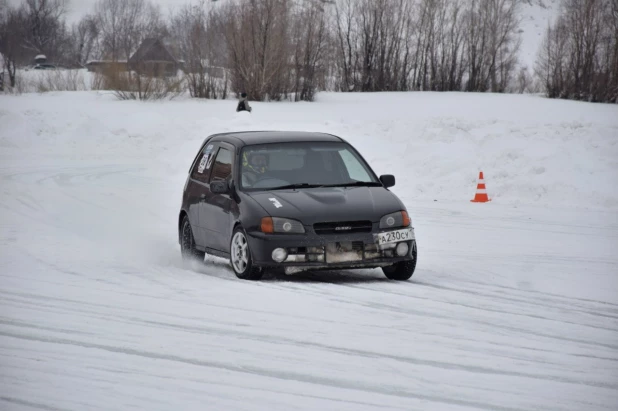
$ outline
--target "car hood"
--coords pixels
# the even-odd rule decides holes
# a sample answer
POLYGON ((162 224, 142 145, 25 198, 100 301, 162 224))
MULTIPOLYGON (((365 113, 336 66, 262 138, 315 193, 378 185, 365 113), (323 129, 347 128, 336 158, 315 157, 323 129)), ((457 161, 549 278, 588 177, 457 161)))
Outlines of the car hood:
POLYGON ((400 200, 388 190, 382 187, 329 187, 292 190, 281 190, 247 193, 256 201, 272 216, 296 219, 307 225, 322 222, 353 221, 368 220, 377 223, 383 215, 405 209, 400 200))

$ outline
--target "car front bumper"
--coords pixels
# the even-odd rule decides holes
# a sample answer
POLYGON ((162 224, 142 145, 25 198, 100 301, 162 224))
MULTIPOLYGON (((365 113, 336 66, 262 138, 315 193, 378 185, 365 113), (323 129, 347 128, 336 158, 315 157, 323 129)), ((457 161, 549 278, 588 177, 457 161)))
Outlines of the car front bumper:
POLYGON ((312 232, 301 234, 265 234, 261 232, 248 232, 248 240, 254 265, 261 267, 283 267, 288 272, 303 270, 366 268, 374 268, 388 266, 398 262, 415 260, 416 256, 416 239, 378 246, 375 235, 386 230, 380 230, 380 232, 341 234, 318 235, 312 232), (272 254, 276 248, 284 248, 287 253, 287 258, 281 262, 274 261, 272 254), (408 250, 404 255, 397 255, 396 246, 401 243, 406 243, 408 250))

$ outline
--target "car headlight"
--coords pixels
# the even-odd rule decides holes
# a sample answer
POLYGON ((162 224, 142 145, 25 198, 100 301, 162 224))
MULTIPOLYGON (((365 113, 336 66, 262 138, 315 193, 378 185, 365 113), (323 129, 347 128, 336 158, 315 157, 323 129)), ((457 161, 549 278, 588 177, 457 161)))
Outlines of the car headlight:
POLYGON ((412 223, 406 211, 399 211, 397 212, 386 215, 381 218, 379 228, 381 229, 388 228, 407 227, 412 223))
POLYGON ((296 234, 300 234, 305 233, 302 223, 296 220, 284 218, 274 217, 264 217, 261 221, 261 231, 265 233, 273 233, 296 234))

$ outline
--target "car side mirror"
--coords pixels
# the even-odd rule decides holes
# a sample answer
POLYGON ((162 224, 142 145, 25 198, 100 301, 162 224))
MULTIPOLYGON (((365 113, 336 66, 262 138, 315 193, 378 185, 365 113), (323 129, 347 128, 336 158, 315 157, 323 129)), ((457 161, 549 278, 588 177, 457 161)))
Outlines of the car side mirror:
POLYGON ((212 181, 210 185, 210 189, 213 194, 226 194, 230 192, 230 190, 229 185, 227 181, 212 181))
POLYGON ((395 177, 392 175, 382 175, 381 177, 380 175, 380 180, 382 183, 386 188, 393 187, 395 184, 395 177))

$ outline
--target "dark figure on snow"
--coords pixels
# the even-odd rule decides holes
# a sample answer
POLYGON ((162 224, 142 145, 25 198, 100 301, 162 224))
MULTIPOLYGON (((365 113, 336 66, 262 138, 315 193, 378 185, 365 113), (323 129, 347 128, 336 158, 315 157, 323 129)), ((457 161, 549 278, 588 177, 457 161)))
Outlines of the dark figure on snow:
POLYGON ((242 94, 241 92, 241 98, 238 104, 236 111, 238 112, 243 111, 247 111, 251 112, 252 110, 247 99, 247 94, 243 92, 242 94))

